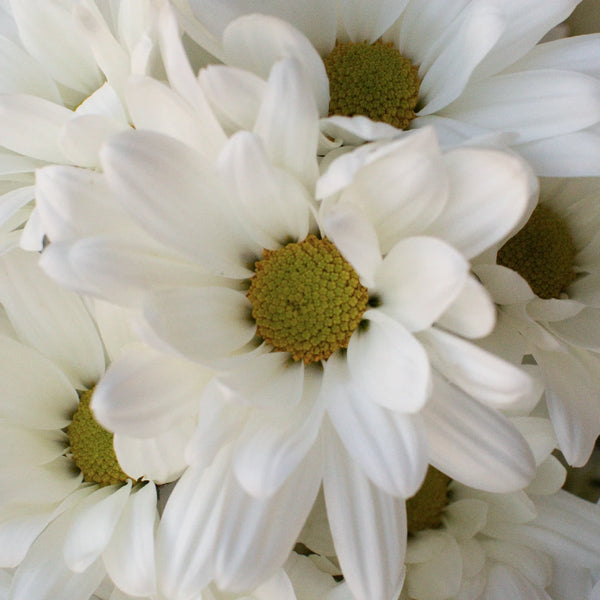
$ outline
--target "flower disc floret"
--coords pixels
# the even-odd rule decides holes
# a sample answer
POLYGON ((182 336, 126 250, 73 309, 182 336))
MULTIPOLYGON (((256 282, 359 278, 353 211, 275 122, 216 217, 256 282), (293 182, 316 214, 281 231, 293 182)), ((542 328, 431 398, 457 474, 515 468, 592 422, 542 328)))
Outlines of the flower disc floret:
POLYGON ((81 392, 79 405, 67 430, 71 452, 73 460, 84 476, 84 481, 96 483, 102 486, 126 482, 129 477, 120 467, 113 446, 113 435, 98 424, 93 415, 90 406, 93 390, 81 392))
POLYGON ((519 273, 528 283, 537 296, 544 299, 557 298, 573 280, 575 276, 573 267, 575 256, 577 252, 575 244, 566 224, 547 206, 541 204, 536 207, 526 225, 513 237, 504 244, 497 254, 497 264, 510 268, 519 273))
POLYGON ((441 526, 442 512, 449 503, 448 488, 451 478, 433 467, 429 466, 424 482, 418 492, 406 502, 407 520, 407 527, 408 533, 413 535, 420 531, 437 528, 441 526))
POLYGON ((373 44, 366 42, 356 43, 352 42, 336 43, 334 49, 324 60, 329 81, 330 91, 329 115, 355 116, 364 115, 375 121, 385 122, 401 129, 407 129, 415 116, 414 110, 417 104, 420 85, 417 68, 391 44, 378 41, 373 44))
POLYGON ((368 291, 361 283, 355 271, 328 239, 321 239, 311 234, 302 242, 289 244, 275 251, 264 250, 262 260, 255 262, 255 272, 247 295, 252 305, 252 315, 256 322, 258 335, 277 351, 289 352, 295 360, 302 360, 307 364, 327 359, 336 350, 347 347, 352 334, 359 324, 368 303, 368 291))

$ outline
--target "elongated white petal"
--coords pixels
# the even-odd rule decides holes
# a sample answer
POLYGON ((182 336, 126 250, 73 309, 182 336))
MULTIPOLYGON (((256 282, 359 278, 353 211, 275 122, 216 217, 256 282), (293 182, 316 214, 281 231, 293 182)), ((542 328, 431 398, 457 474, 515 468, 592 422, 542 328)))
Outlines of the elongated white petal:
POLYGON ((600 351, 600 309, 596 308, 585 308, 576 315, 570 318, 553 322, 548 324, 548 328, 562 339, 577 347, 584 348, 597 352, 600 351))
POLYGON ((444 242, 435 238, 419 237, 411 237, 400 241, 389 252, 377 270, 375 278, 375 288, 380 295, 381 305, 380 310, 399 321, 410 331, 418 331, 431 326, 457 297, 463 287, 467 277, 469 265, 460 253, 444 242))
POLYGON ((110 541, 112 534, 126 504, 131 490, 131 480, 121 486, 109 486, 101 488, 86 498, 78 505, 70 526, 63 548, 64 557, 68 567, 77 572, 83 572, 97 559, 107 546, 110 541))
POLYGON ((375 403, 365 399, 353 385, 345 360, 335 353, 327 360, 322 393, 326 398, 329 417, 348 453, 361 467, 368 478, 377 486, 390 495, 407 498, 415 494, 421 484, 426 471, 428 455, 423 431, 420 422, 410 416, 386 410, 375 403))
POLYGON ((154 559, 154 530, 157 519, 156 500, 156 490, 155 485, 151 482, 132 492, 120 516, 109 544, 103 554, 103 560, 109 576, 122 591, 133 596, 151 596, 156 590, 156 581, 154 559))
POLYGON ((511 423, 498 412, 477 402, 437 376, 432 397, 423 413, 430 450, 430 462, 445 473, 468 486, 495 492, 506 492, 521 488, 528 484, 535 472, 535 463, 533 455, 525 440, 511 423))
POLYGON ((429 227, 425 233, 439 237, 451 243, 468 258, 475 256, 508 234, 519 222, 529 207, 531 182, 527 165, 517 157, 494 150, 486 150, 470 148, 460 148, 449 152, 444 156, 450 181, 450 195, 445 209, 439 218, 429 227))
POLYGON ((359 467, 348 455, 334 432, 330 431, 327 440, 327 455, 324 480, 324 489, 328 515, 338 558, 353 596, 359 600, 393 600, 397 598, 404 579, 404 560, 407 533, 404 500, 388 495, 370 482, 359 467))
POLYGON ((227 356, 239 349, 254 337, 256 326, 250 315, 250 303, 242 293, 227 288, 213 287, 203 288, 182 288, 156 293, 149 297, 144 307, 144 316, 156 334, 170 346, 190 359, 204 361, 227 356))
POLYGON ((379 311, 366 311, 367 326, 365 330, 358 330, 353 334, 348 347, 347 357, 350 374, 356 388, 368 399, 390 409, 401 412, 416 413, 422 408, 428 397, 430 385, 430 371, 429 360, 423 347, 402 325, 379 311))
POLYGON ((26 468, 30 466, 37 466, 45 464, 64 454, 68 444, 68 438, 62 431, 54 430, 44 431, 34 430, 4 421, 0 425, 0 464, 26 468))
POLYGON ((366 41, 373 43, 398 19, 409 0, 350 0, 338 5, 341 17, 348 35, 353 42, 361 42, 366 41))

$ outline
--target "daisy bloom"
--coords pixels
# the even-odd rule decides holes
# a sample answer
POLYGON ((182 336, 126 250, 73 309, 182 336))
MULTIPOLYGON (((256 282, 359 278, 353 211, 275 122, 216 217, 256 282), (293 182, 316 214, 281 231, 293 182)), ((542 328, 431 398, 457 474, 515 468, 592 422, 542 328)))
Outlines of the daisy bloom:
POLYGON ((600 213, 597 202, 600 191, 600 180, 594 178, 571 179, 542 179, 539 203, 526 224, 496 252, 489 252, 476 260, 475 272, 491 293, 499 308, 498 322, 493 334, 481 343, 515 363, 521 363, 524 355, 531 355, 539 367, 544 382, 546 405, 555 428, 560 448, 569 463, 576 466, 583 466, 589 458, 600 430, 600 235, 600 213))
POLYGON ((512 5, 502 0, 433 3, 428 0, 389 0, 336 2, 321 0, 303 2, 238 0, 190 0, 197 18, 207 31, 211 46, 219 42, 218 59, 241 70, 234 75, 215 66, 201 75, 201 81, 217 107, 233 122, 246 118, 248 110, 238 110, 226 99, 243 89, 251 97, 260 91, 260 78, 266 78, 273 63, 284 56, 297 57, 309 75, 320 114, 322 133, 350 144, 396 135, 402 130, 434 125, 443 145, 453 145, 470 139, 508 134, 507 142, 530 162, 537 174, 552 176, 584 176, 600 174, 600 143, 598 124, 600 117, 600 36, 594 35, 563 39, 536 45, 546 32, 565 19, 579 2, 575 0, 529 0, 512 5))
MULTIPOLYGON (((219 375, 195 396, 200 402, 199 425, 186 453, 194 466, 186 471, 168 501, 158 535, 159 584, 164 594, 183 599, 214 580, 219 587, 236 592, 254 588, 283 563, 298 534, 323 479, 338 554, 356 598, 394 598, 402 585, 405 530, 402 500, 418 490, 429 461, 466 485, 504 492, 525 486, 535 471, 532 453, 517 429, 497 410, 532 393, 529 378, 521 371, 465 340, 490 332, 496 312, 485 290, 469 273, 468 260, 507 235, 529 208, 531 176, 522 160, 495 150, 465 148, 441 154, 432 128, 414 132, 394 142, 370 145, 339 157, 319 179, 317 162, 318 114, 304 70, 295 58, 274 65, 253 132, 241 131, 228 138, 214 161, 178 139, 149 131, 127 131, 110 138, 101 151, 102 174, 64 167, 48 167, 38 172, 38 206, 51 241, 41 257, 44 268, 63 283, 115 301, 141 302, 145 322, 144 339, 168 351, 217 370, 219 375), (109 215, 100 225, 93 219, 101 203, 109 215), (368 545, 357 543, 365 531, 371 531, 368 545)), ((146 422, 143 396, 134 392, 145 371, 140 367, 135 378, 123 368, 126 395, 116 379, 109 398, 95 395, 94 412, 109 430, 126 433, 131 421, 137 420, 139 436, 146 422)))
POLYGON ((119 352, 111 342, 118 338, 119 323, 110 325, 106 317, 95 321, 81 298, 61 289, 38 268, 36 254, 15 249, 0 258, 0 300, 10 320, 0 337, 2 439, 0 449, 2 455, 0 507, 0 565, 16 569, 9 598, 63 599, 88 598, 107 572, 124 592, 140 597, 154 593, 154 531, 157 518, 157 484, 177 478, 184 466, 182 449, 187 441, 184 424, 166 439, 158 437, 140 441, 121 436, 119 442, 96 422, 89 403, 105 371, 106 358, 119 352), (99 336, 101 321, 107 336, 99 336))

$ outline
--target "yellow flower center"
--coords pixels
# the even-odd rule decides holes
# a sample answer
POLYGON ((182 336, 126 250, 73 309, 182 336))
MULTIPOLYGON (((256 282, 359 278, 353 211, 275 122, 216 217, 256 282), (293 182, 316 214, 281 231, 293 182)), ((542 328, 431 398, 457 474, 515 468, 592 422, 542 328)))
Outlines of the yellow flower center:
POLYGON ((513 237, 507 241, 497 253, 497 264, 510 268, 519 273, 528 283, 537 296, 544 299, 559 298, 561 293, 575 278, 573 266, 577 249, 567 226, 548 206, 541 204, 536 207, 526 225, 513 237))
POLYGON ((336 44, 333 50, 324 60, 330 86, 330 96, 329 115, 341 115, 346 116, 363 115, 374 121, 386 122, 400 129, 407 129, 415 116, 414 110, 417 104, 420 81, 418 77, 418 69, 391 44, 378 41, 373 44, 367 42, 357 43, 349 42, 336 44))
POLYGON ((441 525, 441 520, 443 512, 449 501, 448 496, 448 486, 451 480, 449 477, 431 466, 429 466, 424 482, 418 492, 406 502, 407 518, 407 527, 409 535, 413 535, 420 531, 437 528, 441 525))
POLYGON ((252 305, 252 315, 256 322, 258 335, 277 351, 289 352, 295 360, 301 360, 307 364, 327 359, 336 350, 347 347, 352 334, 359 324, 368 302, 368 291, 361 284, 355 271, 328 239, 320 239, 311 234, 302 242, 289 244, 275 251, 264 250, 262 259, 255 263, 255 272, 247 295, 252 305))
POLYGON ((84 481, 97 483, 102 486, 126 482, 129 476, 121 470, 113 446, 113 435, 98 424, 93 415, 90 406, 93 390, 81 392, 79 405, 67 430, 70 445, 70 449, 74 462, 84 475, 84 481))

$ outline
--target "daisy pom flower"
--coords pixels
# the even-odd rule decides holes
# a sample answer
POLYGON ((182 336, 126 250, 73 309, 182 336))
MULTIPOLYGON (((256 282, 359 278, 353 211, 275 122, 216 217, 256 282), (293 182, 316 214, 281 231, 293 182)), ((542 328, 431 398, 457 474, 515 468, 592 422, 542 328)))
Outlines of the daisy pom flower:
MULTIPOLYGON (((139 440, 111 434, 98 423, 89 405, 97 385, 101 384, 108 356, 127 355, 127 347, 121 348, 124 324, 108 310, 98 311, 98 319, 92 319, 89 308, 79 297, 60 288, 39 269, 36 254, 14 249, 0 257, 0 301, 7 316, 0 335, 1 369, 0 411, 2 434, 0 452, 2 456, 0 506, 0 566, 15 569, 8 599, 87 599, 107 573, 123 592, 139 597, 155 593, 154 554, 154 532, 157 519, 157 485, 176 479, 184 468, 183 449, 192 430, 185 422, 164 436, 139 440)), ((154 402, 149 390, 149 407, 154 402)))
POLYGON ((564 39, 538 44, 546 32, 565 19, 578 4, 577 0, 528 0, 514 5, 501 0, 432 3, 428 0, 391 0, 334 2, 315 0, 309 2, 192 0, 191 5, 212 44, 220 43, 219 59, 241 70, 233 75, 217 65, 201 75, 201 81, 217 107, 233 121, 245 118, 248 113, 221 99, 243 89, 251 96, 257 94, 273 63, 283 56, 297 57, 309 74, 321 118, 321 132, 341 143, 355 143, 396 135, 402 130, 434 125, 443 145, 452 145, 476 138, 507 134, 506 141, 531 163, 537 175, 576 176, 600 175, 600 150, 598 123, 600 119, 600 38, 597 34, 564 39))
MULTIPOLYGON (((159 587, 164 594, 183 599, 210 582, 235 592, 254 588, 285 561, 323 480, 336 545, 349 585, 357 598, 395 598, 402 582, 405 539, 403 500, 419 489, 429 461, 461 482, 497 492, 523 488, 534 474, 534 459, 521 433, 497 410, 533 393, 526 373, 467 341, 490 333, 496 311, 483 287, 469 273, 469 259, 506 236, 528 211, 533 191, 531 173, 521 159, 495 150, 464 148, 442 154, 431 127, 389 143, 374 144, 340 156, 319 179, 317 159, 318 113, 305 71, 295 58, 276 63, 269 77, 253 131, 240 131, 229 137, 213 161, 180 139, 151 131, 127 131, 110 138, 101 151, 101 174, 56 166, 38 170, 38 207, 51 242, 40 259, 47 272, 66 285, 115 302, 140 304, 144 320, 140 333, 147 342, 218 372, 203 391, 190 388, 181 396, 199 400, 199 425, 187 449, 189 467, 169 498, 158 534, 159 587), (358 543, 364 530, 372 532, 368 545, 358 543), (94 218, 101 204, 106 217, 100 222, 94 218)), ((94 394, 94 413, 110 431, 126 433, 134 420, 140 437, 147 422, 144 395, 135 391, 145 372, 142 364, 135 376, 114 362, 111 394, 94 394)), ((166 416, 177 404, 163 405, 166 416)))
POLYGON ((539 368, 544 382, 546 406, 555 428, 560 448, 569 463, 576 466, 583 466, 589 458, 600 430, 600 309, 600 212, 598 208, 600 180, 594 178, 568 179, 546 179, 542 178, 539 203, 524 226, 498 249, 477 259, 474 271, 492 295, 499 308, 497 324, 493 334, 480 343, 516 363, 521 363, 524 356, 533 357, 539 368))

